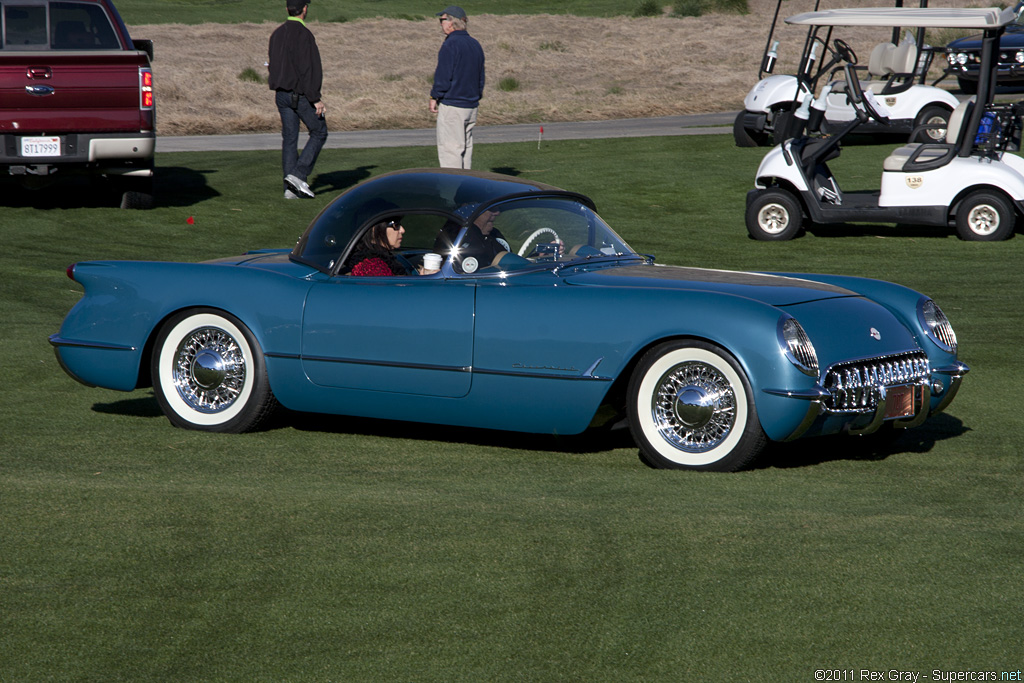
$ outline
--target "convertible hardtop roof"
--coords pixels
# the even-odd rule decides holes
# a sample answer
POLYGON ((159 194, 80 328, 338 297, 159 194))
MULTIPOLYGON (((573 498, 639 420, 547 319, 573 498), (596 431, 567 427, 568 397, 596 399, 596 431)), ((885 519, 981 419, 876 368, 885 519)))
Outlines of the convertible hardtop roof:
POLYGON ((930 28, 996 29, 1013 23, 1016 15, 1012 8, 1002 10, 996 7, 982 8, 926 8, 877 7, 873 8, 843 8, 801 13, 784 19, 789 24, 820 26, 875 26, 880 27, 907 26, 930 28))

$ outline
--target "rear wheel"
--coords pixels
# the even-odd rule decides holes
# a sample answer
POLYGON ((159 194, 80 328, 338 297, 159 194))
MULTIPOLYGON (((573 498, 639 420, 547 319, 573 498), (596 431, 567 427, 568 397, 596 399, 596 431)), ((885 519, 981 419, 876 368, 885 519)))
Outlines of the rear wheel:
POLYGON ((798 201, 790 192, 777 188, 772 188, 761 192, 748 206, 745 219, 748 232, 754 239, 764 241, 781 241, 795 238, 801 229, 803 221, 801 206, 798 201))
POLYGON ((152 208, 154 203, 153 186, 153 178, 127 178, 119 181, 117 187, 121 192, 120 209, 136 209, 147 210, 152 208))
POLYGON ((1014 210, 1008 201, 1000 194, 988 191, 979 191, 967 196, 961 203, 956 213, 956 228, 961 239, 973 241, 998 241, 1008 239, 1013 232, 1016 218, 1014 210))
POLYGON ((181 427, 205 431, 240 433, 255 429, 272 414, 277 405, 269 385, 263 354, 251 332, 233 316, 214 309, 195 309, 177 314, 165 323, 157 337, 151 364, 154 389, 159 405, 172 424, 181 427))
POLYGON ((631 432, 640 450, 640 458, 649 465, 658 468, 734 471, 749 465, 763 449, 768 440, 758 420, 750 385, 741 367, 727 352, 713 345, 697 341, 665 342, 645 353, 632 376, 629 384, 627 409, 631 432))
POLYGON ((929 105, 923 109, 915 122, 915 127, 925 125, 942 127, 928 129, 920 131, 911 141, 924 143, 933 142, 944 142, 947 132, 947 127, 951 113, 948 109, 935 105, 929 105))

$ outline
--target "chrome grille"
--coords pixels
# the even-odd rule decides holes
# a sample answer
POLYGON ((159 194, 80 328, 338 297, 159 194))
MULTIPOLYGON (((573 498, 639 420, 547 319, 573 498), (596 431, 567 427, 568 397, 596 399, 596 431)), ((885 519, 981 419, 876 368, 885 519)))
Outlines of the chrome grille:
POLYGON ((923 351, 836 364, 827 371, 824 385, 831 396, 824 402, 828 409, 837 412, 870 412, 878 405, 881 387, 925 383, 930 376, 929 360, 923 351))

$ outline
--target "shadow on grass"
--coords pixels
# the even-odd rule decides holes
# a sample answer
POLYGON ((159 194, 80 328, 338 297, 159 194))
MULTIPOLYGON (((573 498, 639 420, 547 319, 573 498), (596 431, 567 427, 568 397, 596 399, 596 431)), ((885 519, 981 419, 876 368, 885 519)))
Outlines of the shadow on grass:
POLYGON ((211 187, 206 176, 219 172, 215 169, 201 170, 184 167, 168 167, 156 166, 154 174, 154 207, 178 207, 193 206, 207 200, 220 196, 222 194, 211 187))
MULTIPOLYGON (((396 438, 538 452, 556 452, 576 454, 595 454, 621 449, 637 449, 628 428, 592 429, 579 435, 532 434, 485 429, 311 413, 301 413, 281 409, 261 431, 292 429, 297 431, 352 435, 385 439, 396 438)), ((783 469, 809 467, 837 461, 882 461, 895 454, 931 452, 937 442, 960 436, 970 431, 959 419, 944 413, 932 417, 923 426, 909 430, 885 428, 870 436, 834 435, 800 440, 790 443, 771 443, 754 466, 755 470, 778 468, 783 469)), ((154 395, 92 405, 94 412, 145 418, 162 418, 163 414, 154 395)))
POLYGON ((151 418, 165 417, 154 395, 150 395, 144 398, 133 398, 107 403, 96 403, 91 407, 94 412, 105 414, 151 418))
POLYGON ((492 448, 503 448, 528 451, 544 451, 580 454, 605 452, 622 448, 635 448, 628 429, 595 429, 576 435, 533 434, 476 428, 329 415, 284 412, 280 417, 284 424, 297 430, 344 434, 380 438, 398 438, 415 440, 443 442, 492 448))
POLYGON ((814 224, 806 227, 806 231, 816 237, 862 237, 866 236, 887 237, 949 238, 955 236, 955 229, 951 227, 902 224, 895 225, 875 224, 861 224, 842 223, 829 225, 814 224))
POLYGON ((317 175, 312 187, 317 193, 330 192, 338 192, 349 188, 370 177, 371 171, 378 167, 375 165, 369 165, 347 170, 333 171, 317 175))
POLYGON ((882 461, 893 455, 903 453, 926 453, 931 451, 938 442, 963 435, 971 430, 962 421, 944 413, 932 417, 921 427, 910 429, 883 428, 874 434, 865 436, 839 435, 801 440, 790 443, 773 443, 760 460, 757 469, 807 467, 835 461, 882 461))
MULTIPOLYGON (((73 174, 65 175, 56 174, 52 177, 42 178, 30 177, 15 179, 5 179, 0 185, 0 193, 3 197, 3 206, 14 208, 31 208, 45 210, 91 208, 116 208, 120 206, 122 192, 128 187, 115 181, 93 176, 73 174)), ((216 170, 198 170, 181 167, 158 167, 154 171, 154 207, 172 207, 191 206, 221 194, 209 186, 206 176, 216 170)))

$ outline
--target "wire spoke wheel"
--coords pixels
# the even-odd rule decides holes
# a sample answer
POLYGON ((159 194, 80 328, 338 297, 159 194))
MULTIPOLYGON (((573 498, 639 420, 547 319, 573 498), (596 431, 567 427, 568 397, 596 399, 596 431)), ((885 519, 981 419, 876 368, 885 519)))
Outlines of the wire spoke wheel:
POLYGON ((182 400, 197 411, 207 413, 215 413, 229 408, 240 396, 245 386, 246 374, 246 359, 236 340, 221 328, 206 327, 194 331, 185 338, 177 348, 173 371, 173 381, 182 400))
POLYGON ((660 344, 644 354, 630 379, 627 408, 631 432, 640 450, 641 459, 652 467, 725 471, 734 471, 750 464, 763 449, 767 439, 759 423, 749 382, 737 361, 723 349, 700 341, 677 341, 660 344))
POLYGON ((736 396, 725 377, 713 367, 705 363, 689 362, 671 368, 658 382, 652 403, 653 418, 663 438, 684 451, 699 453, 719 445, 735 426, 736 410, 736 396))
POLYGON ((277 404, 269 385, 263 354, 251 332, 233 316, 211 309, 197 309, 179 313, 164 324, 156 340, 151 365, 154 389, 161 408, 170 421, 177 426, 193 429, 233 433, 249 431, 261 424, 272 414, 277 404))

